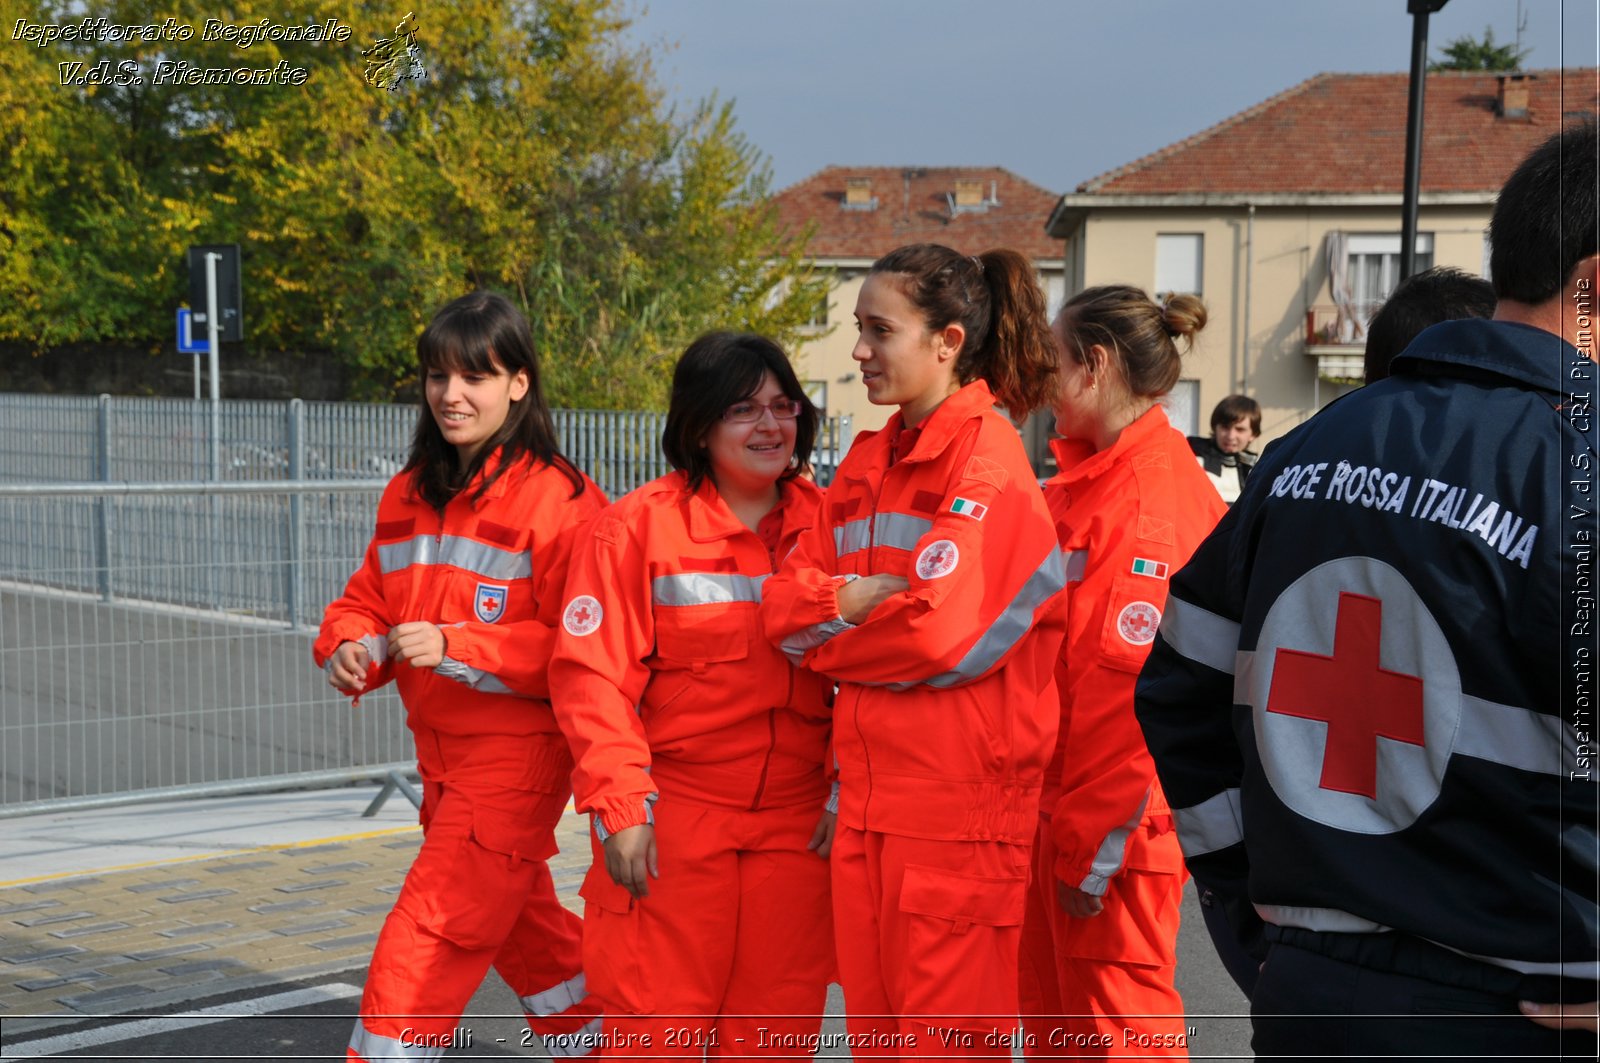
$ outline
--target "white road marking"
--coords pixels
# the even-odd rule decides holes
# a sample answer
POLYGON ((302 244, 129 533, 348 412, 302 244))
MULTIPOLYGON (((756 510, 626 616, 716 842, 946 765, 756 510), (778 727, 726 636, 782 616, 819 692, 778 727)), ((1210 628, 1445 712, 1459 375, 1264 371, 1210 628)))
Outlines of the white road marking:
POLYGON ((94 1046, 223 1022, 231 1019, 257 1016, 308 1005, 360 997, 362 988, 344 983, 333 983, 325 985, 223 1004, 193 1012, 180 1013, 106 1026, 0 1047, 0 1059, 21 1059, 53 1055, 94 1046))

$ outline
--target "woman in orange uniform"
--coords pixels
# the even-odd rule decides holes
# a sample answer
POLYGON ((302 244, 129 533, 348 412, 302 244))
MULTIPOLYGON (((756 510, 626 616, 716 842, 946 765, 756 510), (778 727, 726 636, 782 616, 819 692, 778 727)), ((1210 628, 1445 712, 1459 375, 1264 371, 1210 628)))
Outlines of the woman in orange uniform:
POLYGON ((1134 687, 1165 607, 1168 576, 1182 565, 1227 509, 1159 404, 1180 376, 1179 337, 1189 346, 1207 317, 1199 298, 1180 294, 1161 306, 1133 287, 1113 286, 1088 289, 1067 302, 1052 327, 1061 350, 1061 389, 1055 406, 1058 473, 1044 487, 1067 564, 1067 629, 1056 672, 1062 727, 1043 796, 1021 972, 1030 1054, 1089 1057, 1185 1056, 1184 1006, 1172 983, 1184 866, 1170 815, 1133 712, 1134 687))
POLYGON ((820 491, 800 474, 812 449, 818 416, 779 346, 755 334, 712 333, 691 343, 676 367, 662 448, 675 471, 634 491, 600 515, 575 549, 552 672, 556 712, 577 759, 574 786, 578 808, 593 813, 594 861, 585 883, 585 970, 606 1014, 605 1051, 625 1058, 720 1055, 810 1056, 832 970, 827 855, 834 825, 824 767, 830 725, 826 683, 798 670, 759 634, 757 611, 763 584, 817 514, 820 491))
POLYGON ((761 610, 767 634, 809 670, 839 681, 834 743, 840 778, 839 820, 832 861, 836 939, 853 1055, 1005 1055, 1017 1013, 1017 954, 1039 795, 1057 724, 1051 671, 1063 629, 1058 606, 1065 579, 1053 525, 1014 426, 994 409, 997 402, 1019 419, 1047 401, 1056 383, 1057 355, 1031 264, 1016 251, 992 251, 976 258, 926 243, 900 248, 874 263, 855 306, 860 336, 854 352, 872 403, 899 407, 883 430, 859 436, 826 494, 822 518, 768 584, 761 610))
POLYGON ((559 904, 546 862, 557 850, 553 832, 568 799, 571 759, 549 703, 548 665, 575 528, 605 505, 599 489, 559 453, 527 321, 506 299, 479 291, 444 306, 417 341, 425 400, 406 468, 389 483, 379 503, 376 532, 361 567, 326 612, 313 654, 336 689, 356 697, 394 679, 407 710, 423 782, 423 844, 378 939, 348 1057, 361 1060, 436 1059, 450 1042, 463 1009, 491 964, 519 996, 529 1024, 553 1055, 583 1055, 598 1029, 597 1009, 583 987, 580 921, 559 904))

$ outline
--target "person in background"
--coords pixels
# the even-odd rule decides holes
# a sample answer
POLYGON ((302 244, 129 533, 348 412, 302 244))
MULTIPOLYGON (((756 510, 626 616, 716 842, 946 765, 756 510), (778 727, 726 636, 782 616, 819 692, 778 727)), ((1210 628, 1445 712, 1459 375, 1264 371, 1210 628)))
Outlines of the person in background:
POLYGON ((1180 339, 1189 350, 1207 315, 1199 297, 1179 294, 1159 305, 1135 287, 1089 288, 1065 303, 1053 326, 1061 354, 1061 385, 1055 405, 1057 474, 1044 487, 1064 555, 1067 577, 1067 633, 1055 667, 1061 719, 1059 738, 1043 791, 1021 963, 1022 1005, 1031 1054, 1056 1055, 1063 1030, 1081 1057, 1186 1056, 1184 1004, 1174 986, 1179 911, 1186 874, 1171 815, 1133 712, 1134 685, 1166 606, 1167 583, 1227 509, 1159 404, 1181 374, 1180 339))
POLYGON ((1211 414, 1211 437, 1187 437, 1191 450, 1223 501, 1231 505, 1236 500, 1259 456, 1247 448, 1261 433, 1261 409, 1255 399, 1245 395, 1229 395, 1219 402, 1211 414))
POLYGON ((1364 356, 1364 382, 1371 384, 1388 376, 1390 362, 1424 329, 1447 320, 1492 317, 1496 302, 1493 286, 1487 280, 1452 267, 1439 266, 1413 275, 1398 285, 1368 323, 1364 356))
POLYGON ((1589 741, 1594 684, 1592 607, 1573 582, 1600 539, 1592 493, 1596 462, 1594 306, 1600 279, 1600 141, 1593 120, 1578 120, 1537 148, 1505 182, 1489 223, 1495 317, 1446 321, 1424 330, 1391 363, 1392 376, 1347 395, 1273 445, 1239 501, 1173 581, 1165 620, 1137 686, 1136 707, 1194 876, 1250 905, 1266 922, 1264 962, 1252 1001, 1253 1045, 1258 1060, 1316 1057, 1594 1058, 1600 967, 1600 892, 1594 841, 1600 830, 1589 741))
POLYGON ((606 1010, 606 1052, 628 1058, 716 1055, 807 1057, 806 1040, 817 1035, 833 964, 827 859, 834 825, 825 770, 831 691, 820 675, 796 669, 758 630, 757 611, 763 584, 818 514, 821 491, 801 475, 815 440, 818 417, 781 348, 763 336, 720 332, 695 339, 675 368, 662 449, 675 470, 627 495, 597 518, 575 549, 551 674, 556 714, 574 749, 576 806, 593 815, 593 864, 583 885, 587 984, 606 1010))
POLYGON ((436 1059, 491 964, 519 997, 528 1022, 553 1055, 583 1055, 598 1031, 597 1007, 583 986, 580 920, 559 903, 546 862, 557 850, 553 832, 569 798, 572 760, 551 708, 548 667, 573 533, 605 503, 599 489, 559 452, 527 320, 506 298, 477 291, 442 307, 417 341, 424 400, 407 465, 382 492, 373 540, 342 596, 328 606, 313 650, 333 687, 355 698, 394 680, 406 709, 423 782, 422 845, 376 944, 348 1056, 359 1060, 436 1059))
POLYGON ((872 403, 899 407, 882 431, 859 435, 825 496, 822 517, 765 587, 761 611, 767 634, 807 670, 838 682, 834 746, 840 775, 839 820, 832 856, 834 924, 853 1055, 1004 1055, 1017 1017, 1017 954, 1039 795, 1058 720, 1052 670, 1063 627, 1059 605, 1065 577, 1052 521, 1014 426, 993 408, 997 402, 1018 419, 1049 401, 1055 390, 1058 357, 1031 262, 1015 251, 1000 250, 969 257, 939 244, 900 247, 874 263, 854 309, 861 334, 854 352, 872 403))

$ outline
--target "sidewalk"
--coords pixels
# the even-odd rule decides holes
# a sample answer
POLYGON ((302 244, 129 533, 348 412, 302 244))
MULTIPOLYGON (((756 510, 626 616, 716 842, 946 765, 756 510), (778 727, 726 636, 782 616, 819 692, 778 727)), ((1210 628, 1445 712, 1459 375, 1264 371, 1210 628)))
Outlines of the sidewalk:
MULTIPOLYGON (((0 820, 0 991, 0 1022, 18 1035, 50 1024, 43 1016, 149 1014, 205 997, 366 967, 379 929, 422 838, 412 805, 396 793, 374 819, 360 818, 377 787, 197 800, 0 820)), ((589 861, 585 819, 569 813, 557 830, 562 854, 550 861, 558 892, 568 906, 579 911, 576 892, 589 861)))

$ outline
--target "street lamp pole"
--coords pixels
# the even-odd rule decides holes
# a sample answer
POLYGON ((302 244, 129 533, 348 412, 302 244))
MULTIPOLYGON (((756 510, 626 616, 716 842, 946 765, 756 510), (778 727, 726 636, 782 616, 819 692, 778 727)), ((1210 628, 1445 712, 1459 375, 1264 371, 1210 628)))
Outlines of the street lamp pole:
POLYGON ((1449 0, 1407 0, 1407 9, 1413 20, 1402 225, 1400 280, 1406 279, 1414 272, 1417 234, 1425 86, 1429 16, 1443 8, 1449 0))

